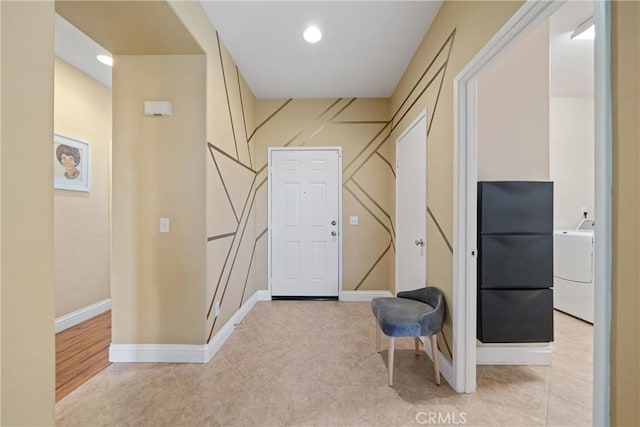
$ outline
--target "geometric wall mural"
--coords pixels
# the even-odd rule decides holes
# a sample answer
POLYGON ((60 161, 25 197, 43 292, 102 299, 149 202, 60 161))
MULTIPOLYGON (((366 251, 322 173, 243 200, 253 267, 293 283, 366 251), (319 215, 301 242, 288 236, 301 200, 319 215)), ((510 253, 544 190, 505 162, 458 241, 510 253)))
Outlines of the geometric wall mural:
MULTIPOLYGON (((207 142, 207 168, 208 230, 207 243, 208 265, 207 308, 208 342, 214 334, 256 289, 267 289, 267 147, 341 146, 343 174, 343 252, 346 257, 343 268, 343 290, 393 290, 395 254, 395 141, 390 136, 399 125, 406 126, 409 113, 416 102, 427 100, 430 131, 434 117, 455 35, 454 30, 399 106, 392 113, 389 99, 360 99, 356 98, 255 100, 224 46, 220 46, 220 86, 217 92, 224 95, 224 105, 217 112, 228 117, 219 123, 228 123, 224 139, 207 142), (359 217, 359 226, 348 226, 348 220, 351 215, 359 217), (213 317, 214 306, 219 300, 221 312, 217 318, 213 317)), ((430 208, 429 215, 450 249, 451 244, 430 208)))

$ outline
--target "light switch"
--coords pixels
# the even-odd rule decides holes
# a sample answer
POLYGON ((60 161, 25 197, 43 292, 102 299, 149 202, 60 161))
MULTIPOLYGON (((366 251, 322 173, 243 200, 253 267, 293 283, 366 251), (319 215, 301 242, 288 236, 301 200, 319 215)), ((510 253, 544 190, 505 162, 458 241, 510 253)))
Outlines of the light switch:
POLYGON ((169 218, 160 218, 160 232, 165 233, 169 232, 170 226, 170 222, 169 218))
POLYGON ((350 225, 358 225, 359 223, 359 217, 357 216, 350 216, 350 225))

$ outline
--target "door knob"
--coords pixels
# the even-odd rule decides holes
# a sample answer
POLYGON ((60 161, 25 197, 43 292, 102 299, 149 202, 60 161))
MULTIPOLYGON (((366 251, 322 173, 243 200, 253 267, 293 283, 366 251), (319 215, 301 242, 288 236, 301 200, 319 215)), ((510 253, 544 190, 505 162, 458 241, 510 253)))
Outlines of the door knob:
POLYGON ((420 240, 416 240, 415 243, 416 246, 420 246, 423 247, 424 245, 425 244, 423 239, 418 239, 420 240))
POLYGON ((331 236, 336 236, 337 234, 337 232, 336 231, 332 231, 331 234, 331 236))
POLYGON ((335 220, 333 220, 332 222, 331 220, 331 225, 335 226, 337 224, 335 220))

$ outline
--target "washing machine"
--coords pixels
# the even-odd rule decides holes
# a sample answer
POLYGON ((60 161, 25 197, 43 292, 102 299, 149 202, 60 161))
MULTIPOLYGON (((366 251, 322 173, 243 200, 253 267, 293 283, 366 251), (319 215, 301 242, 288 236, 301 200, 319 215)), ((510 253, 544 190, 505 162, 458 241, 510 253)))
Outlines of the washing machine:
POLYGON ((594 228, 595 224, 593 220, 589 219, 581 222, 577 229, 571 230, 554 230, 554 308, 593 324, 594 312, 594 247, 595 243, 594 228))

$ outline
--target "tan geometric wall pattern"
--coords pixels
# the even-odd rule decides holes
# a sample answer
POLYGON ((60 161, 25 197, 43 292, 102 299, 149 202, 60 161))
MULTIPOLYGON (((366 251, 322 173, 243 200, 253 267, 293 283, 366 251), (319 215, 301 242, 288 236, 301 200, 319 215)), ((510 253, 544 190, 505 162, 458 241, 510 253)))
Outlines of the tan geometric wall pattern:
MULTIPOLYGON (((255 100, 230 59, 224 47, 220 45, 220 71, 224 88, 228 132, 223 141, 208 141, 208 204, 213 215, 208 215, 208 296, 209 341, 223 323, 213 318, 214 304, 221 301, 221 318, 230 317, 256 289, 268 289, 267 264, 268 255, 267 212, 268 181, 267 159, 269 147, 323 146, 341 146, 343 155, 343 252, 345 256, 343 267, 343 290, 394 290, 395 238, 394 210, 395 162, 395 138, 391 138, 392 132, 402 123, 418 100, 426 99, 430 129, 435 114, 455 36, 453 30, 400 105, 391 112, 390 99, 283 99, 255 100), (359 226, 348 226, 348 218, 356 214, 360 219, 359 226), (254 105, 254 111, 248 113, 246 105, 254 105)), ((450 242, 430 208, 429 215, 438 235, 452 251, 450 242)))

